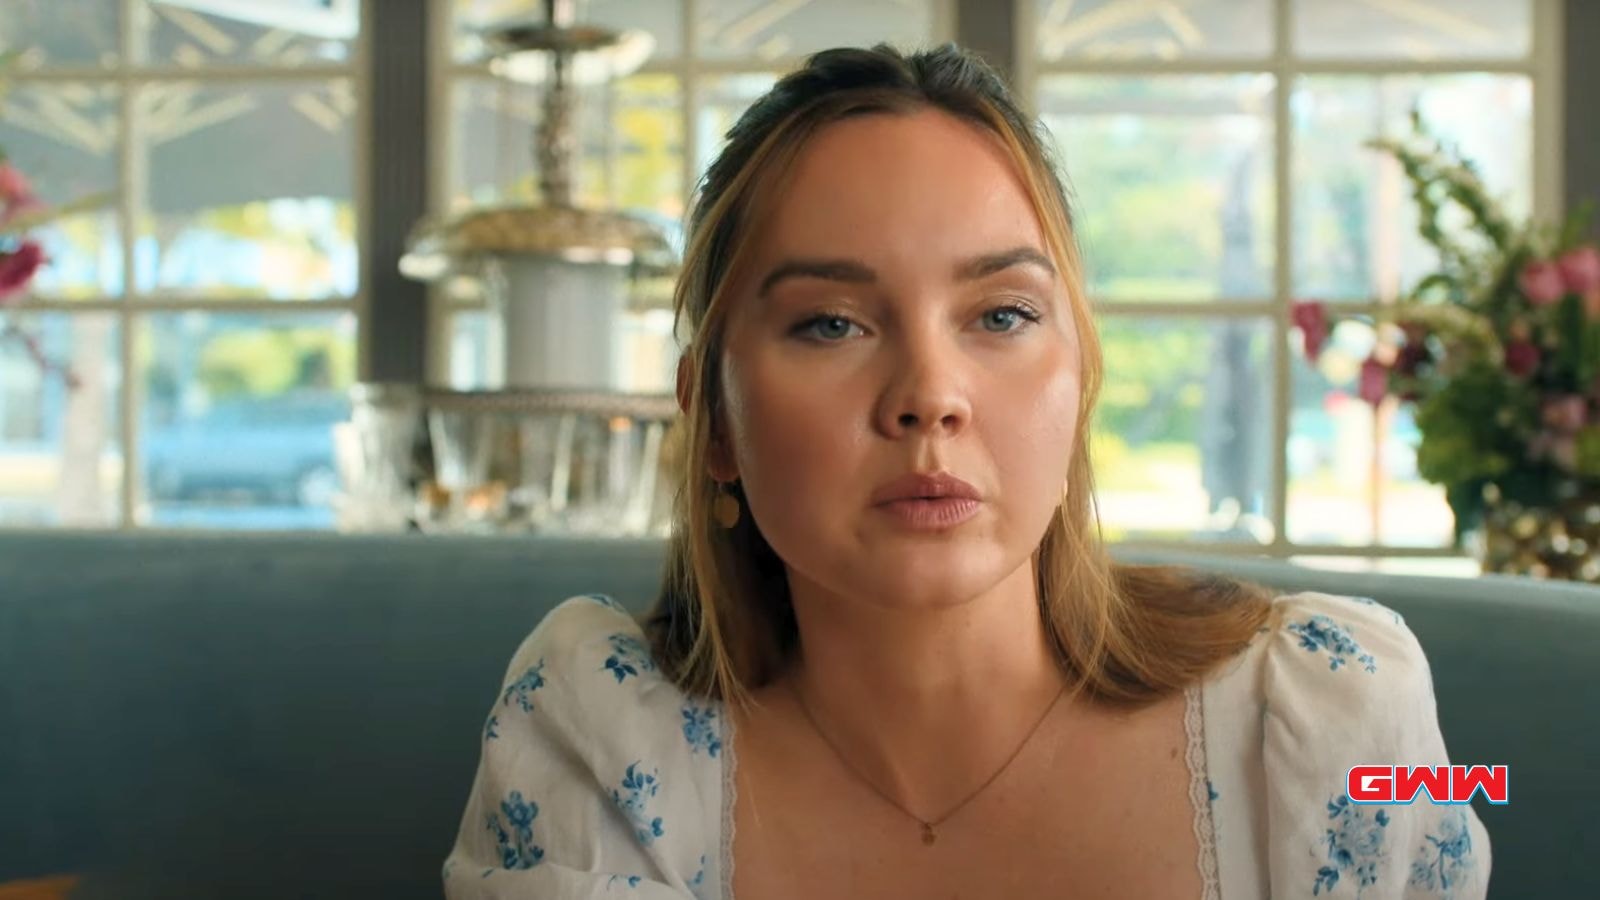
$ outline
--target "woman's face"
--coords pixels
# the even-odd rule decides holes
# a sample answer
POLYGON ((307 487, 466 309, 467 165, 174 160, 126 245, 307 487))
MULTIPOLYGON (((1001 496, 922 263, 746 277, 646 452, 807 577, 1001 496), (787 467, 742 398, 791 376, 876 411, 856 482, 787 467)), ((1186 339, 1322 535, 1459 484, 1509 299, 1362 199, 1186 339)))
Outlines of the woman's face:
POLYGON ((893 606, 954 604, 973 598, 1027 564, 1060 500, 1070 464, 1080 393, 1080 359, 1068 299, 1021 179, 998 139, 945 113, 923 111, 906 115, 877 114, 830 124, 809 140, 733 283, 722 367, 725 445, 712 466, 719 478, 739 477, 751 514, 791 575, 833 595, 893 606), (903 475, 948 472, 970 484, 981 498, 973 515, 950 528, 915 528, 873 500, 876 492, 903 475))

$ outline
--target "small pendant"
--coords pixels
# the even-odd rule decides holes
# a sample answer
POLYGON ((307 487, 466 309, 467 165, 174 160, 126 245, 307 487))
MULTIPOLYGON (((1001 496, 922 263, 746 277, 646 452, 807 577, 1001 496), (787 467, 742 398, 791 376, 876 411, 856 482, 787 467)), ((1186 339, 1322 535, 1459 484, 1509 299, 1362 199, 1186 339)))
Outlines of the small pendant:
POLYGON ((928 823, 923 823, 922 841, 925 845, 930 846, 934 844, 936 840, 936 835, 932 825, 928 823))

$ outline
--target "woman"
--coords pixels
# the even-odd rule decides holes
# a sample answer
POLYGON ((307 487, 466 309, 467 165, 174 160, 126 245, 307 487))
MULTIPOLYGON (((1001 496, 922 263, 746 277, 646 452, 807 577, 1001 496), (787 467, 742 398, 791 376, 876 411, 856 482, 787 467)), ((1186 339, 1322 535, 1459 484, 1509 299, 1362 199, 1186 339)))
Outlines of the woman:
POLYGON ((1468 806, 1352 806, 1345 797, 1345 773, 1354 763, 1446 764, 1426 658, 1398 614, 1374 603, 1324 595, 1271 596, 1253 587, 1181 571, 1111 565, 1095 526, 1086 430, 1102 374, 1067 203, 1042 140, 989 69, 952 46, 907 57, 885 48, 822 52, 782 81, 735 124, 697 199, 676 308, 692 336, 677 373, 686 449, 666 580, 654 610, 638 623, 606 596, 571 598, 550 613, 516 653, 486 731, 480 769, 444 879, 450 897, 591 897, 614 891, 649 897, 1039 897, 1484 896, 1490 861, 1487 834, 1468 806))

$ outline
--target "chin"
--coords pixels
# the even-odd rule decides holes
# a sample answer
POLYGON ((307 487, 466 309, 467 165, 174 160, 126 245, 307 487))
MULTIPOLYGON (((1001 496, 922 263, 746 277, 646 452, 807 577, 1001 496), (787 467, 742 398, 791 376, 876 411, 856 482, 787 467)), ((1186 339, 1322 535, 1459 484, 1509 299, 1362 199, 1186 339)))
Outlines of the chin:
POLYGON ((882 598, 891 606, 914 605, 922 607, 940 607, 960 605, 991 589, 1009 574, 990 564, 973 559, 964 559, 959 551, 931 549, 918 554, 890 553, 878 558, 868 591, 870 596, 882 598))

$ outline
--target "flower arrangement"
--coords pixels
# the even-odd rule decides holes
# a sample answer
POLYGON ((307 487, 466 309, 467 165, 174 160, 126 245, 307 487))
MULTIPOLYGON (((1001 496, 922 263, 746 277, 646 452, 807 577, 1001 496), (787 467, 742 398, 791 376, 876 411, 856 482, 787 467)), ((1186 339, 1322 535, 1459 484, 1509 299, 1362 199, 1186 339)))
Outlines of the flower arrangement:
MULTIPOLYGON (((0 148, 0 312, 17 308, 28 294, 35 276, 49 261, 43 246, 31 236, 33 230, 65 215, 99 206, 106 201, 104 197, 89 197, 61 207, 48 207, 36 194, 30 181, 7 157, 4 148, 0 148)), ((36 337, 9 319, 0 326, 0 343, 15 340, 42 370, 59 372, 69 388, 75 390, 80 386, 77 376, 66 366, 48 358, 36 337)), ((7 87, 5 73, 15 61, 17 52, 0 53, 0 100, 7 87)))
MULTIPOLYGON (((1376 326, 1377 346, 1361 366, 1357 393, 1375 406, 1390 397, 1413 408, 1420 439, 1416 449, 1419 475, 1443 487, 1456 520, 1456 544, 1483 521, 1486 503, 1505 499, 1527 509, 1551 509, 1579 494, 1600 488, 1600 250, 1588 235, 1594 207, 1587 205, 1558 226, 1512 223, 1486 191, 1473 165, 1429 135, 1419 115, 1412 113, 1413 135, 1371 140, 1366 145, 1396 159, 1411 184, 1420 213, 1419 233, 1439 253, 1440 265, 1395 302, 1361 318, 1376 326), (1443 216, 1465 214, 1465 227, 1446 230, 1443 216)), ((1291 316, 1312 362, 1319 356, 1335 323, 1324 303, 1296 303, 1291 316)))
MULTIPOLYGON (((37 273, 48 261, 42 245, 29 236, 29 230, 49 220, 51 213, 36 196, 28 180, 0 151, 0 311, 17 306, 26 295, 37 273)), ((60 372, 70 389, 76 390, 80 386, 76 375, 63 365, 48 358, 36 337, 9 320, 0 325, 0 341, 17 341, 42 370, 60 372)))

